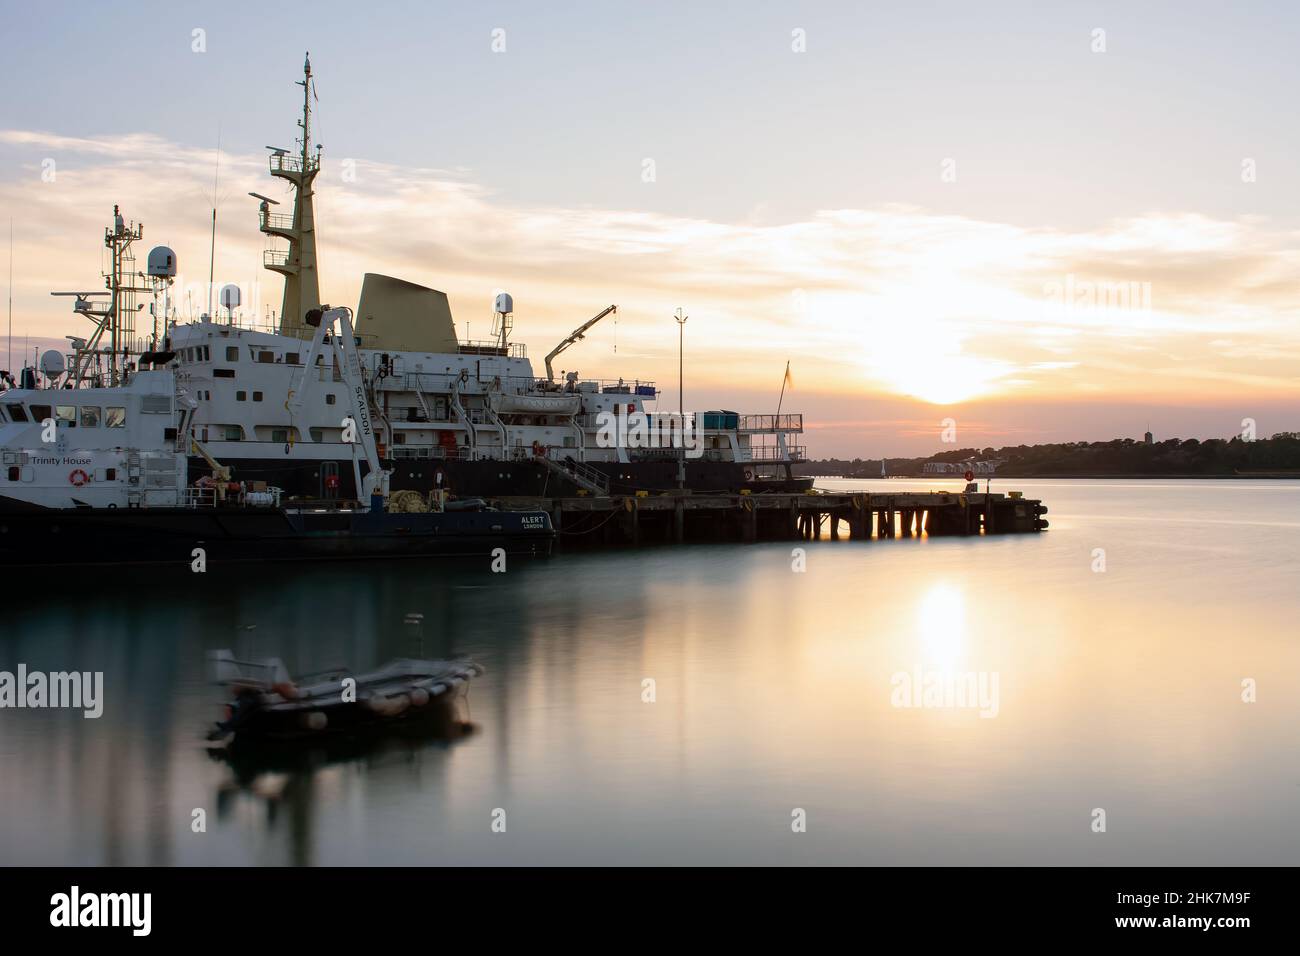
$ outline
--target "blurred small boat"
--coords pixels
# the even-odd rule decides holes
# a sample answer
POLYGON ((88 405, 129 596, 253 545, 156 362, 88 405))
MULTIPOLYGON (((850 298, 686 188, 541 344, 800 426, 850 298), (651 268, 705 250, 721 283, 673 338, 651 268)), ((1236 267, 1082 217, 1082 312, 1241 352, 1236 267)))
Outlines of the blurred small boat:
POLYGON ((215 681, 230 687, 232 696, 222 720, 216 722, 208 734, 209 747, 227 746, 237 738, 295 739, 386 730, 402 724, 445 715, 447 705, 471 679, 484 673, 480 665, 468 660, 442 660, 396 659, 371 672, 355 675, 343 668, 292 678, 278 657, 255 661, 237 660, 229 649, 209 654, 215 681))

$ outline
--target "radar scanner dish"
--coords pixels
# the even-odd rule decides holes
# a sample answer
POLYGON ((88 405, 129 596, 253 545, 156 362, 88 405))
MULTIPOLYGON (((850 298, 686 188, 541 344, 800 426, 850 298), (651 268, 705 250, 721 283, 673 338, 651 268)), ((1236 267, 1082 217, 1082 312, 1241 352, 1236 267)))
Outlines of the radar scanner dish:
POLYGON ((176 255, 171 248, 164 246, 157 246, 149 251, 147 263, 147 272, 149 276, 160 278, 174 278, 177 273, 176 255))
POLYGON ((53 349, 44 352, 40 359, 40 368, 47 377, 53 379, 63 374, 67 370, 63 353, 53 349))
POLYGON ((222 307, 228 310, 232 310, 240 305, 241 301, 241 295, 239 286, 235 284, 228 284, 221 288, 219 296, 219 300, 222 307))

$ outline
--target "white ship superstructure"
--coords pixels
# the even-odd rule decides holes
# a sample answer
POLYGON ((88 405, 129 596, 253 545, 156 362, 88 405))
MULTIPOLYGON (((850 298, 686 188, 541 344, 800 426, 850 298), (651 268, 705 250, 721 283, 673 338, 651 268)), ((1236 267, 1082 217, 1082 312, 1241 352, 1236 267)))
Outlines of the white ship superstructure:
POLYGON ((0 395, 3 421, 0 428, 0 493, 13 500, 49 508, 77 508, 177 507, 185 502, 189 482, 183 430, 187 414, 179 405, 171 370, 144 371, 132 376, 125 386, 70 389, 13 390, 0 395))

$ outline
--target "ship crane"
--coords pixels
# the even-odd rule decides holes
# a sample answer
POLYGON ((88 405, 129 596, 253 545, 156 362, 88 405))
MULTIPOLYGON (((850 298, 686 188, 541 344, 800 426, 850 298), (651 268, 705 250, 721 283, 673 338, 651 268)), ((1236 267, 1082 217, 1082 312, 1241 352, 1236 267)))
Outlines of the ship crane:
POLYGON ((545 363, 548 382, 554 382, 554 376, 552 364, 554 359, 567 348, 584 338, 586 332, 608 315, 617 312, 617 306, 612 304, 575 330, 545 357, 545 363))
POLYGON ((291 422, 301 413, 310 392, 309 386, 321 375, 316 366, 317 356, 321 354, 327 335, 337 367, 350 395, 352 407, 351 417, 369 470, 363 480, 354 450, 353 467, 359 497, 364 501, 377 494, 387 496, 390 474, 383 470, 377 449, 352 323, 352 312, 345 307, 334 308, 326 307, 307 311, 305 321, 308 326, 316 326, 304 363, 303 375, 299 389, 291 390, 285 404, 291 422))

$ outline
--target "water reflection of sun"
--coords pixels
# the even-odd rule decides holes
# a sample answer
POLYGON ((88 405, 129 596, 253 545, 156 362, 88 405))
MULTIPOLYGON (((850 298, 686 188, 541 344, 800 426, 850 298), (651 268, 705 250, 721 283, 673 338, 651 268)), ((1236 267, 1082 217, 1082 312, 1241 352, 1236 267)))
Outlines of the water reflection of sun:
POLYGON ((919 651, 923 656, 921 663, 928 667, 942 669, 954 667, 962 658, 966 650, 966 614, 964 594, 957 586, 945 583, 932 586, 918 602, 916 616, 919 651))

